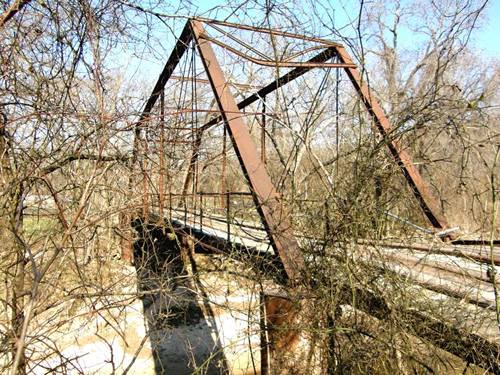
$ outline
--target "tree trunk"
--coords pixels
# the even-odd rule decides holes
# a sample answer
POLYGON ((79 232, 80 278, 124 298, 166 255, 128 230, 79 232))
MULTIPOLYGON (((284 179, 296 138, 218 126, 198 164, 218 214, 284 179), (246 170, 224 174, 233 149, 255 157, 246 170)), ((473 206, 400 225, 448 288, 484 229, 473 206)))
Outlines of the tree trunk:
POLYGON ((9 252, 6 256, 10 259, 13 265, 10 271, 6 273, 6 284, 8 287, 10 310, 10 347, 13 363, 18 351, 20 351, 20 357, 16 368, 13 373, 26 374, 26 361, 24 345, 20 340, 24 319, 24 312, 25 266, 25 260, 24 247, 16 237, 16 234, 20 235, 23 227, 23 185, 16 180, 12 167, 9 152, 9 144, 8 135, 6 130, 7 120, 6 115, 0 112, 0 157, 1 179, 0 183, 2 192, 2 196, 5 201, 1 203, 2 211, 0 217, 0 240, 3 244, 5 249, 9 252))

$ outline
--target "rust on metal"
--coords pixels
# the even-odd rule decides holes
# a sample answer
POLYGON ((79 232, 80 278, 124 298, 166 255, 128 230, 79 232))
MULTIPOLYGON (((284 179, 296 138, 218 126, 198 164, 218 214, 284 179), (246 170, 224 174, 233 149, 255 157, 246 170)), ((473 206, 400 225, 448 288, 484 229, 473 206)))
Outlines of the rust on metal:
MULTIPOLYGON (((347 74, 350 80, 357 91, 368 111, 374 120, 378 130, 383 137, 391 153, 396 160, 401 169, 417 200, 424 213, 432 225, 437 229, 445 229, 449 227, 447 220, 440 212, 438 202, 431 192, 428 186, 412 162, 410 156, 400 145, 395 139, 391 139, 394 130, 380 105, 369 89, 368 85, 363 81, 357 69, 349 68, 345 68, 347 74)), ((336 47, 340 61, 349 64, 353 61, 343 46, 336 47)), ((453 234, 449 233, 448 237, 453 240, 453 234)))
POLYGON ((164 199, 165 181, 164 177, 165 173, 165 154, 164 156, 165 148, 165 133, 164 135, 165 127, 165 109, 164 90, 162 90, 160 97, 160 125, 159 144, 160 142, 159 151, 159 176, 158 180, 159 188, 158 187, 159 195, 159 200, 160 220, 163 221, 164 204, 165 198, 164 199))
POLYGON ((150 116, 151 111, 156 103, 167 82, 187 49, 189 44, 192 39, 192 34, 189 21, 185 26, 162 72, 159 77, 142 113, 139 118, 138 125, 142 124, 145 119, 150 116))
MULTIPOLYGON (((449 227, 445 218, 440 212, 438 203, 422 177, 414 166, 409 155, 396 140, 392 139, 393 129, 383 110, 370 91, 344 47, 338 44, 318 38, 313 38, 286 32, 205 19, 191 19, 186 24, 148 100, 136 126, 136 141, 141 142, 140 127, 150 119, 152 109, 190 43, 194 40, 218 105, 220 113, 197 129, 182 194, 187 194, 190 184, 194 177, 203 131, 214 125, 223 121, 231 139, 235 151, 253 194, 257 208, 275 251, 279 254, 288 275, 292 280, 299 276, 300 270, 304 269, 303 259, 291 229, 282 201, 265 169, 265 103, 262 112, 261 151, 260 155, 242 118, 243 114, 240 110, 261 99, 275 90, 301 76, 313 68, 326 67, 343 68, 373 118, 378 130, 387 142, 387 146, 400 167, 424 213, 434 227, 441 230, 449 227), (293 55, 281 61, 273 61, 269 59, 256 59, 207 35, 202 24, 208 24, 220 31, 215 25, 237 28, 261 33, 310 41, 321 44, 293 55), (211 44, 219 45, 249 61, 265 65, 291 67, 290 71, 238 103, 229 90, 230 83, 226 80, 211 44), (323 47, 322 52, 304 62, 295 62, 289 60, 323 47), (338 61, 331 63, 327 62, 334 57, 338 57, 338 61)), ((162 99, 160 121, 163 131, 164 121, 164 104, 162 99)), ((160 187, 161 207, 164 201, 162 189, 160 187)), ((164 184, 162 171, 160 171, 161 185, 164 184)), ((222 181, 221 187, 225 189, 226 182, 222 181)), ((144 211, 148 203, 144 201, 144 211)), ((162 157, 160 163, 163 167, 162 157)))
MULTIPOLYGON (((336 68, 337 78, 336 94, 337 98, 340 69, 345 69, 351 83, 359 96, 397 163, 425 215, 435 229, 443 231, 449 228, 446 218, 440 213, 439 204, 426 182, 415 167, 408 152, 394 138, 394 130, 382 108, 362 78, 361 73, 343 46, 330 41, 281 31, 199 18, 188 21, 146 105, 136 126, 137 141, 141 139, 141 125, 152 120, 151 112, 168 79, 190 80, 210 84, 218 107, 217 111, 194 108, 187 109, 175 108, 173 114, 188 112, 207 112, 206 124, 193 130, 192 149, 187 172, 180 196, 185 201, 189 195, 194 206, 188 212, 188 205, 184 204, 184 229, 196 222, 196 194, 200 203, 200 227, 209 227, 211 218, 203 210, 203 195, 209 196, 213 195, 215 208, 218 195, 226 214, 225 219, 228 245, 231 240, 231 231, 238 223, 231 223, 231 195, 238 195, 227 187, 227 136, 229 136, 242 170, 251 189, 251 195, 273 248, 282 261, 276 272, 282 272, 281 264, 292 283, 305 278, 307 283, 312 283, 305 273, 305 263, 292 229, 283 203, 284 199, 277 192, 266 169, 266 96, 313 69, 324 68, 336 68), (197 164, 203 131, 219 123, 224 124, 220 193, 199 193, 197 187, 197 164), (266 86, 236 85, 226 79, 212 46, 218 46, 250 62, 264 66, 290 68, 288 72, 266 86), (317 43, 317 45, 283 57, 276 61, 229 33, 219 29, 216 25, 317 43), (194 67, 194 49, 193 54, 193 78, 171 76, 173 72, 192 41, 194 41, 209 80, 199 79, 194 67), (260 153, 243 118, 250 114, 256 117, 261 116, 260 153), (245 53, 205 33, 204 24, 247 49, 245 53), (230 87, 253 88, 256 92, 237 103, 230 90, 230 87), (262 112, 245 113, 240 110, 262 99, 262 112), (320 49, 323 51, 306 61, 292 61, 320 49), (191 182, 194 188, 189 193, 191 182)), ((262 327, 262 374, 268 373, 272 355, 291 350, 300 338, 296 319, 305 303, 294 303, 286 298, 263 296, 261 315, 264 319, 262 327)), ((418 263, 428 275, 435 276, 443 275, 444 266, 423 261, 411 255, 389 254, 386 259, 411 269, 418 263)), ((380 319, 390 315, 381 300, 371 303, 369 291, 364 290, 356 293, 367 297, 361 298, 362 304, 356 307, 371 313, 380 319)), ((490 291, 487 274, 469 271, 466 276, 479 280, 486 291, 490 291)), ((447 267, 445 276, 451 280, 455 280, 461 275, 462 269, 447 267)), ((463 251, 463 256, 475 255, 477 259, 489 259, 481 251, 477 254, 463 251)), ((440 287, 441 292, 457 296, 457 289, 440 287)), ((160 122, 163 132, 165 110, 162 96, 160 122)), ((177 195, 169 191, 170 217, 172 222, 172 201, 177 195)), ((336 106, 337 152, 339 112, 337 99, 336 106)), ((352 305, 351 294, 347 290, 345 302, 352 305)), ((328 233, 329 216, 325 214, 325 229, 328 233)), ((208 244, 207 236, 203 233, 200 243, 208 244)), ((489 301, 475 297, 478 303, 485 305, 489 301)), ((412 312, 407 314, 410 322, 418 313, 412 312)), ((492 255, 489 262, 497 264, 498 257, 492 255)), ((452 346, 451 352, 460 355, 459 351, 452 346)), ((427 287, 438 289, 435 285, 427 283, 427 287)), ((297 297, 299 288, 294 288, 293 292, 297 297)), ((486 356, 484 362, 489 362, 491 356, 486 356)), ((427 336, 429 332, 422 332, 422 338, 427 336)), ((221 251, 215 245, 212 251, 221 251)), ((225 220, 219 216, 212 220, 225 220)), ((446 248, 443 253, 452 251, 446 248)))
MULTIPOLYGON (((297 67, 293 69, 277 79, 246 98, 237 104, 238 109, 243 109, 281 87, 310 71, 313 67, 307 66, 309 67, 297 67)), ((327 61, 336 55, 336 51, 334 47, 330 47, 308 60, 309 63, 327 61)), ((223 120, 220 116, 214 118, 201 127, 201 129, 207 129, 223 120)))
POLYGON ((202 141, 202 137, 203 131, 197 129, 194 142, 192 142, 192 149, 188 167, 184 181, 182 192, 183 195, 187 195, 188 193, 191 182, 194 180, 195 171, 195 167, 198 159, 200 147, 202 141))
POLYGON ((149 188, 149 180, 150 172, 148 169, 149 164, 147 156, 149 152, 148 143, 145 136, 142 142, 140 142, 142 145, 142 157, 140 161, 140 165, 142 172, 143 195, 142 196, 143 212, 142 214, 145 221, 147 222, 149 218, 150 211, 149 188))
POLYGON ((190 21, 198 50, 215 95, 223 119, 230 136, 244 174, 252 190, 257 208, 275 251, 280 257, 286 272, 291 281, 297 281, 302 277, 305 267, 298 244, 292 233, 291 227, 278 194, 266 170, 257 153, 255 145, 247 128, 240 115, 236 114, 238 107, 226 81, 210 42, 203 38, 204 30, 201 22, 190 21))
POLYGON ((271 363, 281 363, 284 359, 278 357, 283 354, 289 353, 295 349, 300 339, 300 331, 297 327, 297 319, 303 306, 301 302, 295 302, 286 297, 261 294, 261 326, 264 330, 261 334, 261 374, 271 374, 271 363))
MULTIPOLYGON (((258 89, 262 88, 261 86, 241 83, 236 82, 228 81, 228 84, 231 86, 243 89, 258 89)), ((192 81, 194 77, 186 77, 182 76, 172 75, 169 80, 188 81, 192 81)), ((210 84, 209 80, 197 77, 196 78, 196 82, 202 84, 210 84)))
POLYGON ((316 37, 312 37, 295 33, 286 32, 275 29, 258 27, 247 25, 205 18, 201 17, 195 17, 191 20, 205 23, 209 25, 219 25, 242 30, 246 30, 255 32, 268 34, 276 36, 288 37, 290 38, 313 42, 321 43, 327 46, 337 46, 341 44, 324 39, 316 37))
POLYGON ((230 199, 224 195, 228 196, 227 181, 227 130, 225 126, 223 129, 223 133, 222 156, 222 171, 220 191, 221 197, 220 196, 221 202, 221 208, 228 208, 226 204, 226 199, 230 199))
POLYGON ((250 55, 241 52, 225 43, 222 42, 214 38, 203 36, 203 39, 207 40, 249 61, 258 65, 270 67, 297 67, 320 68, 349 68, 356 69, 356 65, 352 63, 338 63, 316 62, 297 62, 285 60, 278 61, 258 59, 250 56, 250 55))
POLYGON ((266 164, 266 99, 267 98, 263 97, 262 102, 262 109, 261 130, 261 137, 260 141, 261 145, 261 160, 263 164, 266 164))

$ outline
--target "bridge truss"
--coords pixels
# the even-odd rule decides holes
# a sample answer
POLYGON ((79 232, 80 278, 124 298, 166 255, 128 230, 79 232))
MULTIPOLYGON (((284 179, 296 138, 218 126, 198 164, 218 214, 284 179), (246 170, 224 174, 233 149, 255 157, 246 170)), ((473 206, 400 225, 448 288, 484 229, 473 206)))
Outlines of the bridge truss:
MULTIPOLYGON (((429 233, 439 234, 441 240, 453 242, 458 235, 441 212, 439 203, 419 171, 415 166, 410 155, 399 142, 397 129, 393 128, 359 68, 342 45, 326 40, 270 29, 254 27, 219 21, 195 18, 188 20, 134 128, 135 133, 133 165, 138 168, 141 182, 131 180, 131 189, 135 183, 142 184, 142 217, 147 221, 153 211, 157 211, 160 223, 167 217, 172 221, 182 218, 185 225, 198 223, 199 230, 210 219, 226 227, 227 243, 231 242, 231 209, 233 197, 249 201, 258 214, 260 224, 254 220, 239 226, 249 232, 256 230, 266 231, 266 240, 278 256, 287 284, 296 287, 309 282, 306 266, 286 203, 287 199, 269 173, 268 149, 273 142, 273 133, 268 129, 270 120, 274 116, 266 99, 272 95, 280 96, 277 91, 313 70, 333 71, 337 78, 336 101, 331 117, 338 143, 338 85, 339 72, 344 72, 355 93, 362 103, 374 129, 379 133, 380 143, 384 145, 400 170, 416 201, 431 228, 422 228, 429 233), (221 161, 219 191, 203 191, 199 159, 203 151, 203 141, 209 132, 218 128, 222 151, 213 158, 221 161), (216 47, 252 64, 272 69, 271 82, 256 82, 234 83, 224 74, 221 63, 222 56, 216 52, 216 47), (264 35, 270 40, 269 45, 278 44, 280 39, 292 40, 298 47, 280 58, 270 58, 267 52, 239 38, 235 31, 243 31, 253 35, 264 35), (183 175, 180 189, 172 192, 172 162, 164 154, 176 147, 183 147, 184 163, 183 175), (230 144, 248 188, 244 191, 231 191, 227 175, 230 144), (246 119, 251 116, 261 132, 258 138, 246 119), (207 201, 212 209, 220 207, 218 215, 207 213, 207 201), (209 99, 211 105, 203 107, 199 99, 204 96, 209 99), (146 156, 153 154, 159 159, 157 164, 149 162, 146 156), (211 37, 205 29, 210 29, 220 37, 211 37), (152 178, 151 169, 156 169, 157 181, 152 178), (168 84, 180 86, 175 94, 174 89, 168 84), (203 92, 201 86, 210 88, 203 92), (172 100, 176 106, 169 105, 172 100)), ((475 336, 466 338, 466 342, 479 340, 484 347, 484 356, 474 361, 490 366, 495 359, 487 359, 498 349, 475 336)), ((122 256, 130 261, 133 256, 130 242, 124 244, 122 256)), ((232 76, 242 75, 242 67, 233 67, 232 76)), ((132 222, 132 217, 124 217, 125 224, 132 222)), ((211 158, 203 168, 210 168, 211 158)), ((493 262, 500 264, 500 257, 493 262)), ((486 305, 490 302, 475 301, 486 305)), ((422 314, 419 319, 426 319, 422 314)))
MULTIPOLYGON (((200 146, 204 132, 220 123, 224 123, 224 132, 228 133, 257 209, 272 246, 281 259, 289 279, 295 279, 302 272, 303 264, 281 197, 266 170, 265 155, 265 104, 266 96, 308 72, 314 69, 343 69, 364 104, 384 142, 400 169, 427 219, 436 232, 443 232, 446 239, 454 239, 455 233, 445 231, 450 228, 447 219, 440 213, 438 201, 431 192, 427 184, 413 164, 410 156, 394 136, 394 130, 384 112, 346 50, 342 45, 321 39, 267 29, 205 19, 191 19, 186 24, 148 100, 135 128, 137 146, 143 132, 153 119, 160 119, 158 127, 164 126, 165 116, 165 88, 170 79, 180 79, 172 75, 181 59, 190 48, 196 47, 218 108, 212 112, 216 113, 206 123, 193 129, 194 135, 192 152, 182 192, 184 199, 194 178, 200 146), (218 61, 213 45, 219 46, 253 63, 278 69, 290 69, 285 74, 238 102, 230 90, 231 84, 226 78, 218 61), (220 26, 276 36, 315 43, 314 47, 295 53, 290 57, 277 61, 266 58, 265 52, 259 51, 228 33, 223 31, 224 35, 228 35, 240 45, 256 52, 260 58, 255 58, 229 45, 209 36, 205 30, 206 25, 221 31, 220 26), (258 101, 263 101, 261 148, 261 156, 244 121, 245 108, 258 101), (297 61, 299 57, 310 54, 311 50, 320 52, 304 61, 297 61), (154 115, 153 110, 159 100, 159 114, 154 115)), ((160 211, 165 207, 164 176, 158 185, 158 196, 160 211)), ((164 173, 164 161, 160 155, 160 174, 164 173)), ((193 99, 191 111, 198 112, 193 99)), ((144 197, 145 213, 149 201, 144 197)), ((192 77, 192 84, 196 84, 196 77, 192 77)), ((165 138, 161 138, 159 142, 165 142, 165 138)), ((227 194, 227 190, 220 193, 227 194)))

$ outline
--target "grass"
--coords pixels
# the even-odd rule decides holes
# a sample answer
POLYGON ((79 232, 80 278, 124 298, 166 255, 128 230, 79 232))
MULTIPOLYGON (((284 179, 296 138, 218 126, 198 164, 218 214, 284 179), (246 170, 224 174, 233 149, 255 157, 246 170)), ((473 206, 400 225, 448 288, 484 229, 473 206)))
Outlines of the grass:
POLYGON ((52 218, 44 216, 26 216, 23 220, 23 228, 27 236, 38 236, 47 235, 53 233, 57 226, 57 221, 52 218))

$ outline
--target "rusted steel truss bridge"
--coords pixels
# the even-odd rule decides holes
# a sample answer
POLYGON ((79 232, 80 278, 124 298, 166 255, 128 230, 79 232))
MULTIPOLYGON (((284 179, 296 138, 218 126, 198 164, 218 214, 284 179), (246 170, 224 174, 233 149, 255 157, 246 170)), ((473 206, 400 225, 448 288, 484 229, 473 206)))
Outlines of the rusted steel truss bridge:
MULTIPOLYGON (((252 249, 263 257, 269 256, 284 283, 294 290, 301 290, 307 282, 308 269, 300 246, 304 233, 296 234, 286 205, 287 196, 280 193, 269 172, 268 150, 272 135, 268 128, 272 115, 265 99, 311 71, 321 69, 344 75, 363 104, 370 120, 403 176, 428 223, 427 228, 419 228, 442 241, 442 245, 356 240, 369 250, 372 246, 384 249, 385 259, 392 263, 395 271, 402 272, 417 284, 453 298, 460 298, 481 308, 494 310, 496 296, 490 273, 500 264, 500 251, 497 240, 490 243, 460 239, 457 227, 453 227, 441 213, 439 203, 406 150, 395 137, 395 131, 360 70, 343 45, 328 40, 269 29, 193 17, 187 22, 135 126, 134 156, 133 161, 139 176, 133 184, 142 185, 142 212, 137 214, 146 224, 172 228, 181 236, 194 238, 194 249, 206 252, 232 252, 236 249, 252 249), (224 74, 217 48, 244 61, 274 71, 269 77, 279 77, 266 84, 234 83, 224 74), (221 166, 217 178, 219 191, 204 191, 199 162, 204 136, 218 126, 222 150, 218 156, 221 166), (239 38, 238 33, 263 36, 276 45, 282 40, 290 40, 302 49, 296 49, 279 59, 270 57, 256 46, 239 38), (165 187, 174 180, 172 163, 166 153, 179 145, 185 146, 182 186, 177 192, 165 187), (231 145, 247 190, 231 192, 227 175, 229 167, 227 156, 231 145), (256 138, 245 119, 251 116, 257 122, 260 133, 256 138), (190 104, 183 107, 172 95, 170 84, 180 86, 177 97, 190 104), (254 218, 237 218, 237 212, 245 212, 251 209, 259 215, 254 218), (204 108, 198 99, 203 95, 211 97, 212 105, 204 108), (439 256, 452 257, 459 260, 454 264, 439 256), (147 154, 157 158, 156 164, 147 161, 147 154), (475 288, 475 293, 466 292, 463 285, 475 288), (208 29, 219 37, 209 36, 208 29), (426 257, 431 253, 437 253, 437 257, 426 257), (449 282, 437 282, 447 278, 449 282), (177 105, 171 107, 172 99, 177 105)), ((498 341, 475 332, 458 332, 454 327, 435 320, 417 311, 408 310, 403 313, 420 328, 421 335, 439 347, 495 373, 500 373, 498 341), (445 342, 432 332, 448 331, 451 341, 445 342)), ((367 291, 359 291, 365 298, 366 313, 384 320, 389 309, 383 300, 367 291)), ((131 242, 123 243, 123 257, 132 261, 131 242)), ((331 121, 338 120, 338 98, 331 121)), ((242 75, 241 68, 233 67, 232 76, 242 75)), ((127 216, 123 221, 128 224, 136 218, 127 216)), ((368 255, 359 261, 371 261, 368 255)), ((285 303, 281 308, 286 315, 287 308, 285 303)), ((272 304, 277 302, 270 299, 266 303, 272 304)), ((315 204, 311 198, 306 204, 315 204)))

